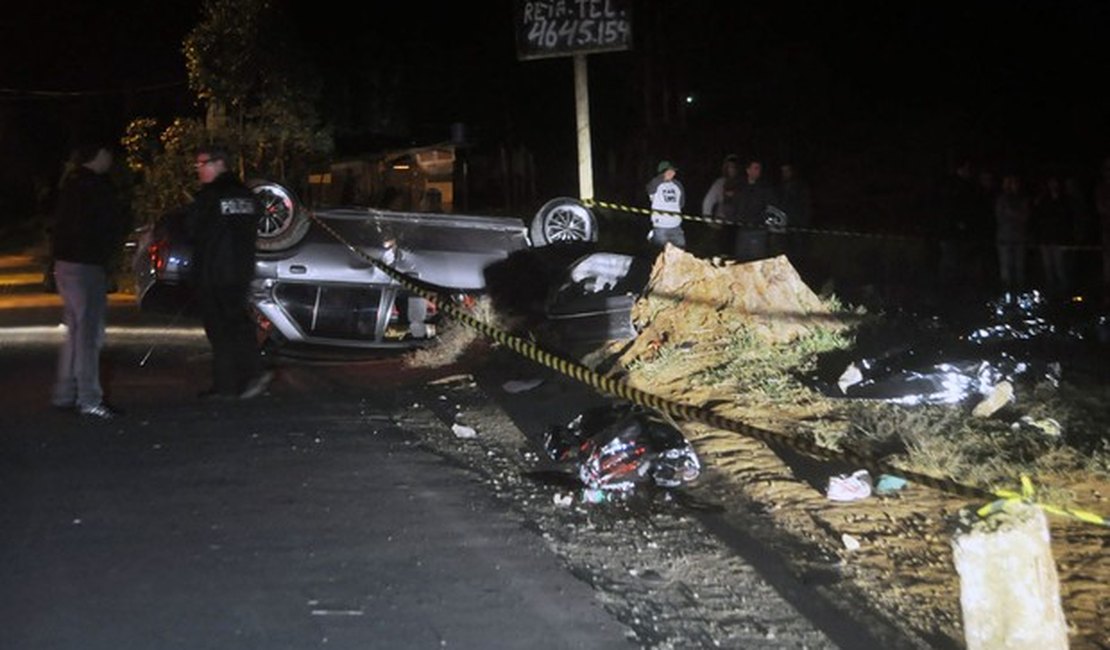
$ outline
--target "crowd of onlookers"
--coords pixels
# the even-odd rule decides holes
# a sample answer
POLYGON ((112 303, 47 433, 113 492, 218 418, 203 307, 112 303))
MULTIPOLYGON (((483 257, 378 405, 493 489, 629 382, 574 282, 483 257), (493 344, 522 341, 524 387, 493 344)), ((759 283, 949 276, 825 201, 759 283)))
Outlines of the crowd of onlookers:
POLYGON ((1097 285, 1100 271, 1103 291, 1110 287, 1110 161, 1109 157, 1102 165, 1098 179, 1094 183, 1084 184, 1078 175, 1052 171, 1035 174, 1023 174, 1008 170, 997 172, 989 167, 976 169, 970 161, 960 162, 937 193, 935 235, 939 242, 939 280, 952 284, 969 282, 1009 290, 1040 289, 1050 295, 1092 288, 1097 285))
MULTIPOLYGON (((877 244, 856 260, 864 276, 894 284, 910 279, 910 284, 988 293, 1037 289, 1052 297, 1099 290, 1110 301, 1110 161, 1108 157, 1099 169, 1074 171, 1046 165, 1036 174, 962 160, 941 180, 910 230, 919 244, 910 248, 894 243, 877 244), (921 254, 928 258, 926 269, 920 266, 921 254)), ((830 266, 829 256, 841 267, 855 249, 821 230, 825 220, 812 218, 813 204, 810 187, 789 162, 776 166, 770 179, 760 158, 729 155, 721 163, 720 172, 702 197, 686 197, 674 165, 663 160, 646 191, 653 210, 653 231, 648 240, 660 247, 666 240, 684 247, 687 234, 674 212, 696 213, 729 225, 692 246, 699 254, 723 254, 739 261, 755 260, 786 251, 796 263, 830 266), (768 227, 768 205, 784 214, 785 228, 768 227)))

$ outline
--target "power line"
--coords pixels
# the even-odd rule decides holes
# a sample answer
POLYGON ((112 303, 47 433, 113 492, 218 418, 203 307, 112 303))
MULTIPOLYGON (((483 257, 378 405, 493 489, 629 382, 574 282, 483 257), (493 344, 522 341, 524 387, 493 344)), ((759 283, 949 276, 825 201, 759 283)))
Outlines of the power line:
POLYGON ((155 92, 187 85, 185 80, 145 85, 125 89, 64 91, 54 90, 0 88, 0 99, 12 101, 27 101, 61 99, 101 96, 139 94, 155 92))

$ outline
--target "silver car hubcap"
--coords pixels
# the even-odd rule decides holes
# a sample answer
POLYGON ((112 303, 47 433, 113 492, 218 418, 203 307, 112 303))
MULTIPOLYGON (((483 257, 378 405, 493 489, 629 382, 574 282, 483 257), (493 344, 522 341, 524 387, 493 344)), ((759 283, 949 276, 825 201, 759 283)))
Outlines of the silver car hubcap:
POLYGON ((555 210, 549 215, 545 229, 545 233, 549 241, 584 241, 589 237, 587 221, 581 213, 570 207, 563 207, 555 210))

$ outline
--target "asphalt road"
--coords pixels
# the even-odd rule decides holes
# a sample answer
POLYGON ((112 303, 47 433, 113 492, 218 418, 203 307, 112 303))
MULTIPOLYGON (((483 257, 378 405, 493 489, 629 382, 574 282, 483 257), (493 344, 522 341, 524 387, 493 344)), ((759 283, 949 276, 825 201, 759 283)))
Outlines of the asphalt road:
MULTIPOLYGON (((317 362, 276 358, 277 378, 266 395, 246 402, 204 402, 195 393, 208 384, 209 349, 196 323, 136 312, 129 296, 113 295, 103 367, 109 401, 127 414, 113 422, 90 422, 50 408, 48 398, 61 336, 59 300, 40 291, 41 272, 21 258, 6 256, 0 267, 0 650, 135 648, 696 648, 790 648, 923 647, 887 623, 849 616, 835 594, 815 591, 811 573, 798 577, 776 557, 783 542, 749 517, 728 520, 718 504, 678 496, 629 504, 588 505, 565 471, 542 458, 543 431, 607 400, 584 386, 501 350, 482 349, 448 366, 413 369, 401 357, 317 362), (525 394, 510 394, 504 387, 509 380, 541 381, 525 394), (473 425, 477 438, 456 439, 451 423, 473 425)), ((808 560, 818 573, 838 571, 825 557, 808 560)))
POLYGON ((411 427, 446 426, 414 403, 407 387, 419 387, 428 378, 387 361, 347 364, 297 364, 284 367, 268 395, 247 402, 204 404, 194 394, 206 384, 207 347, 196 329, 144 334, 126 328, 142 320, 123 306, 114 309, 105 366, 111 402, 127 411, 120 421, 94 424, 49 408, 48 396, 59 332, 51 308, 0 316, 0 405, 0 647, 12 650, 43 648, 117 649, 126 648, 631 648, 625 629, 597 602, 589 586, 572 576, 518 516, 490 496, 471 474, 416 444, 411 427))

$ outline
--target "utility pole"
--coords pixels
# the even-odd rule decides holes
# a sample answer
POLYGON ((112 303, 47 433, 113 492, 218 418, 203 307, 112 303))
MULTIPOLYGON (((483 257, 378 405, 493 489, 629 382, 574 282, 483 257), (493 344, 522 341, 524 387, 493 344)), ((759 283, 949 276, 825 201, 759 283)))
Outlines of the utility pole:
POLYGON ((579 195, 583 199, 590 199, 594 197, 589 109, 588 75, 587 54, 575 54, 574 58, 574 75, 575 91, 579 195))

